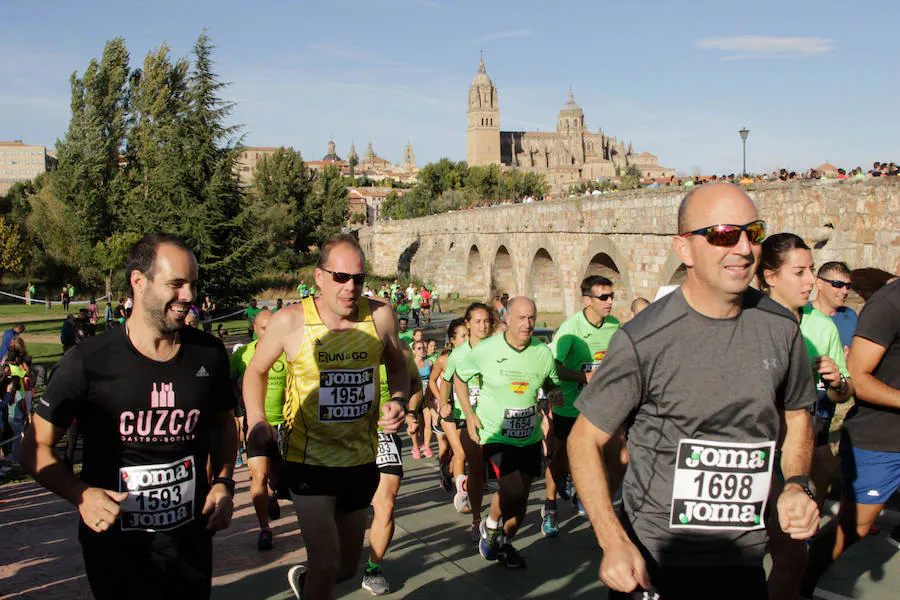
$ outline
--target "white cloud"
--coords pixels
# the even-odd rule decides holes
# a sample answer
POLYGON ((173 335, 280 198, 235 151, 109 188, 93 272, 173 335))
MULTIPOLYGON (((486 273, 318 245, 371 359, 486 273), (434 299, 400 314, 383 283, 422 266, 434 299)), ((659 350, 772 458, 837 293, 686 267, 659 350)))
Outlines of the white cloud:
POLYGON ((813 56, 827 53, 834 49, 834 40, 829 38, 754 36, 732 36, 708 38, 701 40, 696 44, 698 48, 714 50, 728 53, 723 60, 731 60, 765 58, 789 58, 813 56))
POLYGON ((481 44, 496 40, 514 38, 533 36, 533 32, 530 30, 512 30, 510 31, 502 31, 484 35, 474 40, 474 43, 481 44))

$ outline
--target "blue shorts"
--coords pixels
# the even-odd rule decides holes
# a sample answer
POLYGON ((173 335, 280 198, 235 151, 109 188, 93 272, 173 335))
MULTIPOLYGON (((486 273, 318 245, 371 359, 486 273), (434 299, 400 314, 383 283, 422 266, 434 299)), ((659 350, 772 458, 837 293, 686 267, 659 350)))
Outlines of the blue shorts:
POLYGON ((885 504, 900 486, 900 452, 871 451, 855 448, 846 434, 841 436, 840 449, 841 464, 844 481, 849 486, 845 493, 859 504, 874 505, 885 504))

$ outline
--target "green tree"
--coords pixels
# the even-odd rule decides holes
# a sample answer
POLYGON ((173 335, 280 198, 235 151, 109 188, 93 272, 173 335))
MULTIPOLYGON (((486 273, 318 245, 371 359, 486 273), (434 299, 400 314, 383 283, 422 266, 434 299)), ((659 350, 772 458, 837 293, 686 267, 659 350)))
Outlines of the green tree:
POLYGON ((65 138, 57 142, 58 166, 52 176, 56 184, 55 191, 66 205, 72 209, 74 220, 67 225, 76 230, 79 248, 90 248, 97 242, 109 236, 116 226, 114 215, 121 188, 118 184, 120 152, 124 149, 130 101, 129 78, 129 54, 123 38, 116 38, 107 42, 101 60, 92 59, 81 78, 74 72, 70 78, 72 116, 65 138))
POLYGON ((6 217, 0 215, 0 276, 6 272, 17 273, 21 271, 23 264, 23 256, 22 239, 20 235, 18 226, 15 223, 7 221, 6 217))
POLYGON ((251 195, 256 235, 266 238, 267 244, 267 253, 278 264, 272 265, 282 270, 296 267, 300 265, 294 258, 308 249, 303 244, 308 241, 315 224, 314 220, 305 217, 307 204, 312 201, 312 174, 305 164, 300 153, 291 148, 279 148, 276 152, 261 159, 256 167, 251 195))
POLYGON ((631 165, 627 167, 624 175, 620 177, 622 186, 625 189, 632 189, 638 187, 640 182, 641 174, 636 165, 631 165))
POLYGON ((311 229, 305 239, 298 238, 298 243, 305 248, 313 245, 320 246, 331 237, 340 231, 348 219, 348 195, 339 169, 332 165, 328 165, 321 171, 317 172, 313 180, 313 193, 301 216, 303 221, 312 225, 311 229))

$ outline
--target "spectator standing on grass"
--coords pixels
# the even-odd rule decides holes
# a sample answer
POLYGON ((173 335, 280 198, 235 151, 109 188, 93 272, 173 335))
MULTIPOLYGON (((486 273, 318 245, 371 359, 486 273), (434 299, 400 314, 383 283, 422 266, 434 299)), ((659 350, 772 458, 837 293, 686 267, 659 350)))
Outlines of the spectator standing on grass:
POLYGON ((96 326, 99 319, 99 311, 96 299, 92 297, 87 307, 88 315, 89 320, 92 325, 96 326))
POLYGON ((7 355, 11 348, 11 343, 14 338, 22 334, 25 330, 25 326, 23 323, 19 323, 4 332, 2 338, 0 341, 0 357, 2 357, 4 363, 7 355))
POLYGON ((104 317, 105 321, 105 327, 108 329, 113 325, 114 321, 114 313, 111 302, 107 302, 106 305, 105 313, 104 317))

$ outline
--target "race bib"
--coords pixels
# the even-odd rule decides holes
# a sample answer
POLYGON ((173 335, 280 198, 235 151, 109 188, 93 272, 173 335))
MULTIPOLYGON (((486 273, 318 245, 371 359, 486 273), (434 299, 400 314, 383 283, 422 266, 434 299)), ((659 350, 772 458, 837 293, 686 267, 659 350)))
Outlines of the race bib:
POLYGON ((526 439, 532 435, 537 424, 537 405, 533 405, 527 408, 508 408, 504 410, 503 419, 501 427, 501 435, 513 439, 526 439))
MULTIPOLYGON (((595 362, 591 363, 582 363, 582 369, 581 369, 583 373, 589 373, 595 371, 600 367, 601 363, 599 362, 595 362)), ((578 383, 577 389, 580 391, 586 387, 587 383, 578 383)))
POLYGON ((376 460, 377 467, 402 466, 400 450, 394 435, 378 432, 378 450, 376 460))
POLYGON ((717 441, 688 439, 679 441, 673 488, 670 528, 704 530, 757 530, 765 527, 765 513, 774 462, 775 442, 734 443, 717 441))
POLYGON ((329 370, 320 372, 319 401, 319 422, 324 423, 348 422, 358 420, 368 413, 375 399, 375 367, 370 367, 359 370, 329 370))
POLYGON ((471 406, 474 408, 477 404, 480 394, 481 389, 479 385, 469 385, 469 397, 471 406))
POLYGON ((194 520, 195 489, 196 483, 194 457, 190 456, 167 464, 122 467, 119 471, 119 492, 129 492, 127 497, 121 504, 121 531, 148 531, 152 532, 171 530, 194 520))

